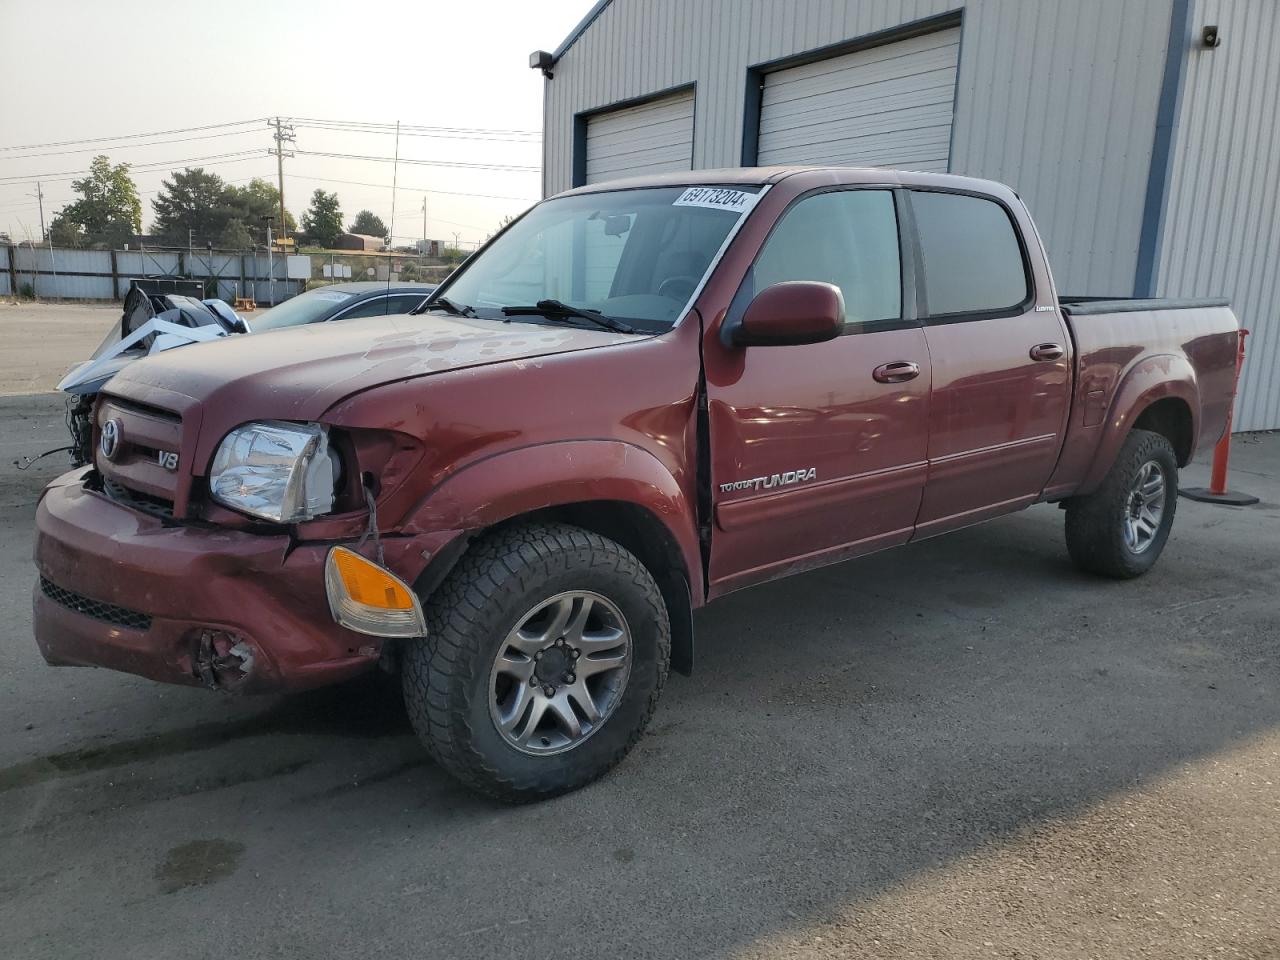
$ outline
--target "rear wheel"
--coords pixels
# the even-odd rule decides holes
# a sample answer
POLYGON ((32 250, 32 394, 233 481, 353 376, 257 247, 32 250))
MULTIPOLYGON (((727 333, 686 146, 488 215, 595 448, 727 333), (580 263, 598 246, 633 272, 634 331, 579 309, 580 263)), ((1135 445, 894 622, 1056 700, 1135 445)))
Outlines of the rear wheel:
POLYGON ((1171 530, 1177 501, 1178 479, 1176 456, 1168 439, 1157 433, 1135 429, 1128 435, 1112 468, 1096 492, 1067 501, 1066 536, 1069 553, 1077 566, 1089 572, 1120 579, 1132 578, 1143 574, 1153 566, 1163 549, 1171 530))
POLYGON ((406 651, 403 680, 406 706, 417 733, 439 763, 473 789, 507 801, 537 800, 576 789, 599 777, 622 759, 647 726, 668 671, 671 638, 667 612, 652 576, 632 554, 615 542, 568 524, 540 524, 512 528, 477 542, 425 605, 429 634, 406 651))

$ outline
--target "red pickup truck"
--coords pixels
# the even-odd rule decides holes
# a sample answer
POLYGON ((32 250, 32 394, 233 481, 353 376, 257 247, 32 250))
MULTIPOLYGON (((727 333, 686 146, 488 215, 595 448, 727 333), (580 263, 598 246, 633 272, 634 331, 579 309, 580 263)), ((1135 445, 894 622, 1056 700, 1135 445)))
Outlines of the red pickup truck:
POLYGON ((161 680, 245 692, 294 690, 339 681, 379 666, 401 673, 408 712, 429 753, 472 788, 513 801, 548 797, 589 783, 626 755, 650 718, 670 668, 687 673, 694 662, 691 610, 741 587, 945 532, 1049 500, 1065 507, 1067 550, 1081 568, 1119 579, 1145 573, 1163 550, 1175 512, 1179 468, 1222 435, 1232 398, 1238 322, 1224 303, 1059 298, 1032 219, 1014 191, 993 182, 874 169, 759 169, 672 174, 584 187, 539 203, 466 262, 417 313, 298 328, 200 345, 136 362, 107 384, 94 411, 96 462, 54 481, 37 511, 35 635, 49 664, 105 666, 161 680))

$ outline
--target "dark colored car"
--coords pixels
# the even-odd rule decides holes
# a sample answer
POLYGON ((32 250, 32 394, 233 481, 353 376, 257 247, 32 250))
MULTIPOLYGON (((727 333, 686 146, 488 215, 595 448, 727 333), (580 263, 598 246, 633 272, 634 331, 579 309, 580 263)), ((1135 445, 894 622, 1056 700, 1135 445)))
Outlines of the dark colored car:
POLYGON ((261 313, 250 317, 249 323, 254 333, 319 322, 408 313, 422 305, 436 287, 431 283, 360 281, 327 285, 307 291, 261 313))
POLYGON ((1142 575, 1160 556, 1174 520, 1180 467, 1223 435, 1231 403, 1239 324, 1224 301, 1105 300, 1059 297, 1029 212, 1011 189, 988 181, 881 169, 758 169, 689 172, 584 187, 540 203, 493 239, 440 287, 423 312, 223 340, 138 361, 109 382, 94 413, 100 444, 93 468, 67 474, 48 487, 37 509, 35 636, 49 664, 106 666, 166 681, 244 692, 305 689, 383 666, 401 672, 407 709, 429 753, 472 788, 510 800, 538 799, 576 788, 603 774, 629 751, 650 719, 669 671, 693 667, 693 610, 736 589, 966 526, 1045 501, 1063 505, 1068 553, 1080 568, 1117 579, 1142 575))

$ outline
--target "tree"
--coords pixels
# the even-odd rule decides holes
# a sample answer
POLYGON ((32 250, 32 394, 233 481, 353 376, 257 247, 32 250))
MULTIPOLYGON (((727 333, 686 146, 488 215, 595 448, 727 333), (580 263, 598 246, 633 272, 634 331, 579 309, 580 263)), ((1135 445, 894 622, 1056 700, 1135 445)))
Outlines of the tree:
POLYGON ((324 248, 331 248, 343 231, 341 210, 336 193, 328 193, 318 188, 313 194, 310 207, 303 215, 301 228, 315 243, 324 248))
MULTIPOLYGON (((257 242, 265 242, 265 229, 262 223, 262 217, 267 216, 273 217, 273 232, 278 233, 280 228, 279 217, 280 196, 276 188, 262 178, 255 178, 243 186, 226 186, 221 212, 224 222, 238 218, 253 234, 257 242)), ((296 232, 297 225, 292 214, 286 211, 285 229, 291 233, 296 232)))
POLYGON ((141 205, 136 186, 129 175, 129 164, 112 165, 106 155, 98 155, 92 161, 88 176, 72 182, 72 189, 80 195, 79 199, 63 207, 54 217, 49 230, 55 242, 72 241, 69 245, 120 246, 141 229, 141 205))
POLYGON ((350 233, 376 237, 386 240, 390 240, 390 232, 383 221, 370 210, 365 209, 360 211, 347 229, 350 233))
POLYGON ((221 249, 230 250, 243 250, 254 246, 254 237, 243 221, 237 218, 230 218, 225 224, 217 240, 217 244, 221 249))
POLYGON ((60 213, 52 218, 48 230, 48 237, 51 244, 58 247, 77 248, 84 246, 86 242, 86 234, 84 228, 80 224, 72 222, 60 213))
POLYGON ((515 217, 511 215, 506 215, 499 221, 497 229, 486 237, 486 241, 491 238, 504 229, 515 220, 515 217))
POLYGON ((202 244, 218 236, 229 218, 223 210, 226 186, 221 178, 200 168, 188 168, 172 175, 172 180, 164 180, 159 194, 152 202, 154 213, 153 231, 171 244, 185 245, 192 239, 202 244))

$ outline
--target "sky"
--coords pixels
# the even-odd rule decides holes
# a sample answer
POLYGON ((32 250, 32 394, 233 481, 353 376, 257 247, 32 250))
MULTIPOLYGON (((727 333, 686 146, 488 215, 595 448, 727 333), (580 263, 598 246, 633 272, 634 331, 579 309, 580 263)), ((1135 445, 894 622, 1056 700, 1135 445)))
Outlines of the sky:
POLYGON ((74 196, 71 183, 99 152, 116 162, 157 165, 133 172, 143 204, 144 230, 151 220, 151 202, 170 170, 199 165, 235 184, 259 175, 276 184, 276 160, 266 152, 274 143, 265 118, 294 118, 297 155, 285 160, 285 204, 299 219, 314 189, 337 191, 346 223, 366 207, 391 224, 393 163, 310 155, 321 153, 391 158, 395 152, 394 129, 335 129, 333 125, 401 124, 417 129, 400 137, 394 233, 397 245, 422 238, 424 198, 428 239, 478 241, 539 198, 543 78, 527 66, 531 51, 555 48, 592 6, 592 0, 422 0, 399 4, 322 0, 0 0, 0 227, 17 241, 41 238, 36 182, 43 184, 45 221, 74 196), (177 130, 184 132, 137 139, 127 135, 177 130), (101 138, 99 145, 67 142, 101 138))

